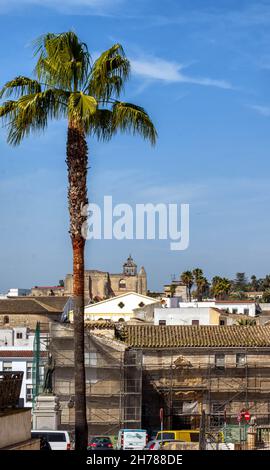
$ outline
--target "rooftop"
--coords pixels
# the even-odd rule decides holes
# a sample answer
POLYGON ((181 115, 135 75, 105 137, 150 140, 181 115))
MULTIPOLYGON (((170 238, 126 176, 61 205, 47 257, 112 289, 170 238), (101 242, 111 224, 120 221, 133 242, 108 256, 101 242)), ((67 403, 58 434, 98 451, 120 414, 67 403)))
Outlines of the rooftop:
POLYGON ((130 347, 139 348, 186 348, 201 347, 206 348, 213 347, 217 348, 228 347, 270 347, 270 326, 241 326, 237 325, 227 326, 200 326, 196 325, 188 326, 165 326, 143 325, 122 325, 116 329, 116 337, 124 342, 130 347))
POLYGON ((4 299, 0 299, 0 314, 34 314, 57 313, 62 313, 65 305, 69 297, 64 296, 60 297, 49 296, 40 296, 38 297, 20 297, 4 299))

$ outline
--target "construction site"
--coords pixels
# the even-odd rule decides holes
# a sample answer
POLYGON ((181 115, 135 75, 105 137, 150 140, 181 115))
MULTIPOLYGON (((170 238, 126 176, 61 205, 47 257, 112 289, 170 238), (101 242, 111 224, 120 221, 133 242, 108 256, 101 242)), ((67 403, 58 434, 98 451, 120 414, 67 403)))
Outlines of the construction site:
MULTIPOLYGON (((243 411, 248 411, 251 418, 259 425, 270 425, 270 327, 250 327, 232 326, 228 327, 202 326, 159 327, 143 325, 123 325, 117 326, 103 322, 87 323, 85 338, 86 386, 87 396, 87 417, 89 428, 89 435, 100 434, 116 434, 120 428, 145 428, 152 436, 160 427, 160 409, 164 410, 164 429, 198 429, 204 411, 206 431, 226 430, 228 439, 232 439, 232 432, 236 433, 234 439, 241 439, 240 433, 245 433, 247 423, 243 423, 242 417, 243 411)), ((54 392, 60 399, 62 412, 61 421, 63 428, 72 430, 74 426, 74 373, 73 326, 54 323, 51 327, 51 340, 50 349, 56 363, 54 378, 54 392)))

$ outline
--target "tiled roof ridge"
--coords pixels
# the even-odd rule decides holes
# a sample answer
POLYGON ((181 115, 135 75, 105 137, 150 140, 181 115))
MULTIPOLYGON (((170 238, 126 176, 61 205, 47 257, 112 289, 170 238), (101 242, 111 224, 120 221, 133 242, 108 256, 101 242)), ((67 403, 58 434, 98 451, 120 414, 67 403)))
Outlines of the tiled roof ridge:
POLYGON ((243 326, 237 325, 225 326, 203 325, 165 326, 143 325, 123 325, 119 331, 120 338, 127 344, 132 347, 141 347, 149 348, 154 347, 158 348, 175 347, 270 347, 270 326, 243 326))

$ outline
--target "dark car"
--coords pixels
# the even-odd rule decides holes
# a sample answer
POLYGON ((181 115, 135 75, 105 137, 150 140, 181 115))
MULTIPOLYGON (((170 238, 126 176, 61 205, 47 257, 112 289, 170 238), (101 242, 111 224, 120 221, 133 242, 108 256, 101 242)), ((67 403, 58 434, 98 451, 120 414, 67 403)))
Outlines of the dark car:
POLYGON ((101 450, 112 449, 113 447, 110 437, 106 436, 94 436, 90 441, 88 445, 88 450, 101 450))

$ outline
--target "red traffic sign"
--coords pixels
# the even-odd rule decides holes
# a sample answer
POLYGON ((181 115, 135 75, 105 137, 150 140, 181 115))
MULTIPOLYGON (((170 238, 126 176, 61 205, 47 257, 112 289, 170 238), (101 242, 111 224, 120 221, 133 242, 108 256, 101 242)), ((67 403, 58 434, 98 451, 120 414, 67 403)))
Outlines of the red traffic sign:
POLYGON ((243 420, 246 420, 244 421, 249 422, 251 417, 251 416, 248 410, 242 410, 237 416, 237 420, 239 423, 243 420))

